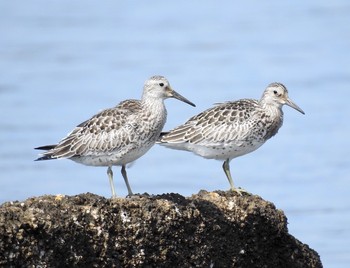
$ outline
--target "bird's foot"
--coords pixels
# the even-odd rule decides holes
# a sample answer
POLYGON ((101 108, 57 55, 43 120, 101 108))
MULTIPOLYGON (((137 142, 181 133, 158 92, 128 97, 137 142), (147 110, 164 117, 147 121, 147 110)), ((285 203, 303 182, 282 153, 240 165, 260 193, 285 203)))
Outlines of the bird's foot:
POLYGON ((147 193, 143 193, 143 194, 138 193, 136 194, 129 194, 125 197, 128 199, 138 199, 144 197, 149 197, 151 196, 147 193))
POLYGON ((237 188, 236 187, 229 189, 233 192, 236 192, 237 193, 241 196, 244 194, 250 195, 250 193, 244 189, 240 188, 241 187, 237 188))

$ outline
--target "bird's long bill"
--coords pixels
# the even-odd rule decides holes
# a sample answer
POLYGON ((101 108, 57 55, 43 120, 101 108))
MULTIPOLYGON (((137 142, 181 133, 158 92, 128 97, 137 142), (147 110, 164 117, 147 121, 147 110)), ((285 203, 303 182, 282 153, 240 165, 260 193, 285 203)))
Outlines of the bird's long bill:
POLYGON ((175 91, 173 90, 171 90, 171 97, 175 98, 188 104, 194 107, 196 107, 196 105, 181 95, 175 91))
POLYGON ((289 98, 288 97, 285 104, 293 108, 303 114, 305 114, 305 112, 297 105, 289 98))

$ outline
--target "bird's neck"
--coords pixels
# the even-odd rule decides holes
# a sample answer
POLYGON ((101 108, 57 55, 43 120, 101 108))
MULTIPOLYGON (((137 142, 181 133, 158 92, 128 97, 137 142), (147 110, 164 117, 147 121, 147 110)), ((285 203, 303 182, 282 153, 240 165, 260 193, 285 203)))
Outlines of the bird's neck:
POLYGON ((267 130, 265 139, 269 139, 276 134, 283 123, 283 115, 282 106, 279 106, 273 103, 274 104, 264 102, 260 102, 260 105, 262 109, 261 112, 265 118, 267 130))
POLYGON ((279 104, 274 102, 273 103, 264 101, 265 100, 261 100, 259 103, 262 108, 265 112, 267 114, 272 117, 280 118, 283 117, 282 105, 279 104))
POLYGON ((165 123, 167 115, 167 111, 165 106, 164 104, 164 100, 160 98, 154 98, 148 97, 146 98, 142 98, 141 101, 142 109, 147 118, 146 119, 150 122, 154 122, 155 124, 156 125, 162 122, 164 122, 165 123))
POLYGON ((141 100, 142 107, 151 111, 152 110, 157 111, 162 110, 160 111, 165 110, 164 100, 162 98, 149 96, 143 96, 141 100))

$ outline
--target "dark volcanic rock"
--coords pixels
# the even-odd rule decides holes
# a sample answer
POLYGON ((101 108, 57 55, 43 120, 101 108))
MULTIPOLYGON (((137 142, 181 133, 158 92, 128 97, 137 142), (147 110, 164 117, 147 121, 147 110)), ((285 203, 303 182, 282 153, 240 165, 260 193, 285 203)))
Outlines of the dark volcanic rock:
POLYGON ((274 205, 256 196, 246 194, 241 196, 231 192, 202 192, 189 198, 176 194, 166 194, 155 196, 142 195, 129 198, 108 199, 92 194, 83 194, 75 196, 45 196, 29 199, 23 202, 9 202, 0 206, 0 267, 7 267, 269 267, 322 267, 318 253, 288 234, 286 217, 282 211, 276 209, 274 205))

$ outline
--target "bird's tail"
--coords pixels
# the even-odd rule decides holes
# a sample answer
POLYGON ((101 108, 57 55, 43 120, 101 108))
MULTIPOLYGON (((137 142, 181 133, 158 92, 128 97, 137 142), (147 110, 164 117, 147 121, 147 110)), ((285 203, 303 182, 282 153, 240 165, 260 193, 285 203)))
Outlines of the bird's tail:
POLYGON ((56 147, 58 145, 44 145, 46 146, 42 146, 34 148, 34 149, 39 150, 50 150, 56 147))
POLYGON ((163 136, 168 134, 170 132, 161 132, 161 135, 160 133, 159 139, 163 137, 163 136))
POLYGON ((53 157, 51 153, 50 154, 49 150, 53 149, 58 145, 44 145, 46 146, 42 146, 34 148, 34 149, 39 150, 45 150, 49 152, 44 153, 43 156, 39 157, 40 158, 35 159, 35 161, 48 160, 56 159, 56 157, 53 157))
POLYGON ((160 135, 157 140, 156 143, 160 143, 163 141, 161 141, 163 136, 167 135, 169 132, 161 132, 160 135))

